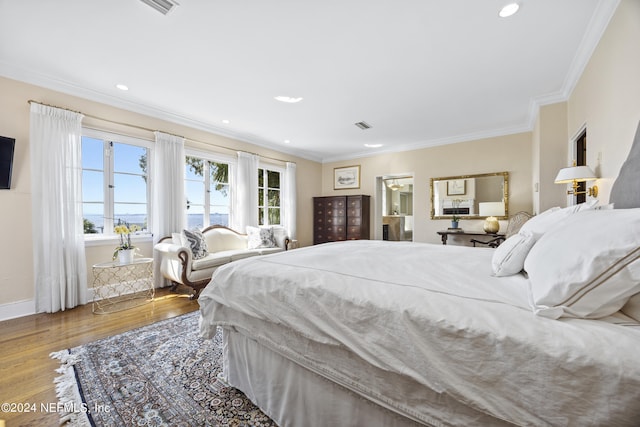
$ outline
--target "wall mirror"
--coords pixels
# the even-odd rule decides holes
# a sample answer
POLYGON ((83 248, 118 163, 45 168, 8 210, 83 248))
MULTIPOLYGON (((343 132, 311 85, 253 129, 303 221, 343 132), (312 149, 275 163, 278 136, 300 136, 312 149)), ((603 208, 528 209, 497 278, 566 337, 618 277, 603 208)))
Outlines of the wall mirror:
POLYGON ((462 219, 482 219, 492 215, 500 219, 508 219, 508 172, 497 172, 484 174, 431 178, 430 188, 431 192, 431 219, 451 219, 454 214, 462 219))

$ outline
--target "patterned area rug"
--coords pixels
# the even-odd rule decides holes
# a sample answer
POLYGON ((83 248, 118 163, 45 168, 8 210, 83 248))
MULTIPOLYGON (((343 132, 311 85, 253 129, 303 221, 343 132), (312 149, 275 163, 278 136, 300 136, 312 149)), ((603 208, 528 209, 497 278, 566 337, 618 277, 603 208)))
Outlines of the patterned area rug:
POLYGON ((61 360, 60 377, 56 379, 59 402, 68 412, 63 421, 74 426, 273 426, 277 425, 247 399, 243 393, 222 383, 216 376, 222 371, 222 342, 220 329, 213 340, 204 340, 198 336, 198 312, 194 312, 51 355, 61 360))

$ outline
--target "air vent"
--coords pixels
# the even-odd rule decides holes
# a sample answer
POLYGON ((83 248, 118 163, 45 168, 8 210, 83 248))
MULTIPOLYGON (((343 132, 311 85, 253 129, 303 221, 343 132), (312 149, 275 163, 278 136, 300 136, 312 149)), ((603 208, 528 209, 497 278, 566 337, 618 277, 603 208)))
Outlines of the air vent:
POLYGON ((367 123, 363 121, 355 123, 356 126, 363 130, 365 130, 371 128, 371 126, 367 123))
POLYGON ((161 13, 165 15, 172 11, 175 7, 179 5, 175 0, 140 0, 144 3, 148 5, 161 13))

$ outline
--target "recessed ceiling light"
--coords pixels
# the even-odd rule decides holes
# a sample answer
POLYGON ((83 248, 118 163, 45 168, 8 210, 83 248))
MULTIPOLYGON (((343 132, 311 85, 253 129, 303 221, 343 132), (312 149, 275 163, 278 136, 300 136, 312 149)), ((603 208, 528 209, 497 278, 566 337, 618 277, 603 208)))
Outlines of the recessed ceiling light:
POLYGON ((370 148, 378 148, 383 146, 383 144, 364 144, 365 147, 370 148))
POLYGON ((518 11, 520 7, 518 3, 511 3, 506 5, 500 10, 499 15, 501 17, 506 18, 504 17, 509 17, 513 15, 518 11))
POLYGON ((129 89, 126 85, 122 84, 116 84, 116 88, 122 91, 128 91, 129 89))
POLYGON ((299 102, 304 98, 300 97, 299 97, 279 96, 276 96, 273 98, 281 102, 290 103, 295 103, 299 102))
POLYGON ((289 144, 291 141, 287 139, 286 140, 285 138, 284 143, 289 144))
POLYGON ((231 122, 227 119, 223 119, 222 122, 224 124, 228 124, 231 122))

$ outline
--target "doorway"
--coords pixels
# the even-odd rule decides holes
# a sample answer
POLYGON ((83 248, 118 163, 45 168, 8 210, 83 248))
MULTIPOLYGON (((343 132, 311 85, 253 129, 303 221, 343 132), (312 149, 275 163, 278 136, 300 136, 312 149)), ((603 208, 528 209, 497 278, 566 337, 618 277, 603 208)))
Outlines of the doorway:
MULTIPOLYGON (((575 142, 576 156, 576 166, 586 166, 586 150, 587 136, 586 129, 583 129, 579 135, 575 142)), ((575 204, 585 203, 586 199, 586 182, 583 181, 578 183, 577 193, 575 196, 575 204)))
POLYGON ((376 178, 376 212, 374 220, 375 226, 374 238, 383 240, 396 241, 413 241, 413 227, 414 223, 413 206, 414 201, 413 197, 414 191, 413 192, 414 181, 413 174, 405 173, 407 174, 398 174, 381 176, 376 178))

